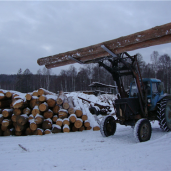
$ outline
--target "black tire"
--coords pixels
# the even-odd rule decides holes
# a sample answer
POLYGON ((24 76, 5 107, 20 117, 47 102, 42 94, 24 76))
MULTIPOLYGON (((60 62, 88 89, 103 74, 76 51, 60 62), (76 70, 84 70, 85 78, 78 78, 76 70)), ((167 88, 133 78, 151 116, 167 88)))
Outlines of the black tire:
POLYGON ((157 106, 157 115, 159 122, 160 127, 163 131, 167 131, 165 132, 171 131, 171 100, 169 99, 162 99, 158 105, 157 106))
POLYGON ((114 134, 116 130, 116 124, 115 120, 113 116, 107 116, 105 117, 104 117, 100 124, 100 131, 103 137, 107 137, 113 135, 114 135, 114 134))
POLYGON ((150 122, 149 121, 149 120, 142 118, 144 119, 139 119, 136 123, 134 129, 134 136, 136 140, 136 142, 144 142, 150 140, 151 136, 151 131, 152 131, 150 122))

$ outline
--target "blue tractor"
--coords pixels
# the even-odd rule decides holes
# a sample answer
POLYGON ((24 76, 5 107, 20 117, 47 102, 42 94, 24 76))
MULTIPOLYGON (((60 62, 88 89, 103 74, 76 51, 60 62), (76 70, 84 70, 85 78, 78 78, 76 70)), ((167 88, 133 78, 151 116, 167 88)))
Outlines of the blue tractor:
POLYGON ((115 134, 116 128, 116 123, 123 125, 130 126, 134 127, 134 135, 137 141, 142 142, 150 140, 152 130, 150 121, 158 120, 161 129, 165 131, 171 131, 171 95, 164 94, 164 88, 163 84, 160 80, 152 78, 142 78, 141 75, 139 66, 136 55, 132 56, 125 52, 121 54, 117 55, 114 54, 107 49, 109 53, 114 57, 107 60, 111 63, 110 66, 102 61, 99 62, 99 66, 103 67, 112 74, 113 78, 117 85, 118 89, 118 97, 115 101, 114 106, 116 113, 116 117, 109 115, 103 118, 101 122, 100 127, 101 134, 105 137, 111 136, 115 134), (125 91, 122 79, 123 76, 130 76, 131 74, 133 81, 131 82, 129 94, 125 91))

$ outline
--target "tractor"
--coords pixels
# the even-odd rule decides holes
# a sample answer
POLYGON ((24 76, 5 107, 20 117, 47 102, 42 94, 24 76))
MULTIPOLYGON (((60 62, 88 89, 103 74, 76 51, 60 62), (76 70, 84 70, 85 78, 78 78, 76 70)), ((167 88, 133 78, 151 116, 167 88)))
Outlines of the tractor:
POLYGON ((47 69, 62 66, 75 63, 85 64, 94 63, 98 63, 100 67, 104 67, 108 72, 112 74, 113 80, 115 81, 118 88, 118 97, 115 101, 114 106, 116 113, 115 119, 112 115, 105 116, 100 125, 100 130, 103 136, 107 137, 113 135, 116 130, 116 123, 123 125, 130 126, 134 127, 134 133, 136 140, 142 142, 147 141, 150 139, 152 131, 150 121, 157 120, 159 121, 160 128, 166 131, 171 131, 171 95, 164 94, 163 89, 164 89, 163 84, 160 80, 151 78, 142 78, 140 70, 137 59, 137 55, 132 56, 127 53, 129 51, 156 45, 171 43, 171 22, 163 25, 129 35, 118 38, 75 50, 62 53, 46 57, 40 58, 36 61, 40 65, 45 65, 47 69), (133 80, 130 86, 129 97, 127 91, 125 91, 124 86, 122 79, 123 76, 132 76, 133 80))
POLYGON ((164 94, 164 88, 163 84, 160 80, 153 78, 142 78, 137 58, 137 55, 131 56, 125 52, 121 54, 116 55, 104 46, 102 47, 107 50, 113 57, 107 60, 111 63, 110 67, 101 60, 98 65, 104 67, 107 71, 111 73, 113 78, 117 85, 119 93, 117 98, 114 103, 114 107, 116 112, 116 117, 109 115, 103 118, 101 122, 100 127, 101 134, 105 137, 111 136, 115 134, 116 128, 116 123, 123 125, 130 126, 134 127, 134 135, 137 141, 142 142, 150 140, 152 130, 151 126, 150 121, 158 120, 161 129, 165 131, 171 131, 171 95, 164 94), (126 92, 123 85, 122 78, 124 76, 128 76, 131 75, 133 79, 130 85, 129 96, 126 92))

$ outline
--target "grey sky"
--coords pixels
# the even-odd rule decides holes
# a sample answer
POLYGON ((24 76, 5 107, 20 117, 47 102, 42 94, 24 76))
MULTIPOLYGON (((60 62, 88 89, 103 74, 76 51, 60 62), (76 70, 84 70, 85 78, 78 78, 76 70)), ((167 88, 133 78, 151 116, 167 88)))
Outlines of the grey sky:
MULTIPOLYGON (((153 27, 171 22, 171 1, 93 1, 53 1, 49 2, 43 1, 28 1, 26 2, 0 1, 0 74, 16 74, 21 67, 23 71, 27 68, 33 73, 36 73, 38 69, 43 69, 37 63, 38 58, 44 57, 84 47, 131 34, 137 32, 148 29, 153 27)), ((160 55, 166 53, 171 56, 171 43, 163 45, 161 45, 129 52, 133 55, 138 52, 142 54, 143 58, 147 63, 150 62, 150 56, 154 50, 158 51, 160 55)), ((65 69, 67 67, 61 67, 51 70, 55 74, 59 74, 61 69, 65 69)))

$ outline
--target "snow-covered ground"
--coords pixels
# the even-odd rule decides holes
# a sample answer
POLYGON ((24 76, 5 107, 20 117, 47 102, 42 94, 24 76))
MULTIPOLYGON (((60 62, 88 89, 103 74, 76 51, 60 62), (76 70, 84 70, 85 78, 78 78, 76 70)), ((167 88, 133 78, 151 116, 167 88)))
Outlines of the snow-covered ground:
POLYGON ((169 171, 171 167, 170 156, 171 158, 171 133, 163 132, 159 127, 157 122, 152 123, 152 136, 150 141, 141 143, 136 143, 133 134, 133 128, 117 125, 116 135, 106 138, 101 136, 100 131, 89 131, 65 133, 52 134, 40 136, 36 135, 19 137, 15 136, 5 137, 0 137, 0 170, 4 171, 8 170, 12 171, 17 170, 30 170, 34 171, 43 170, 47 171, 52 170, 57 170, 61 171, 64 170, 68 171, 85 170, 89 171, 94 170, 125 170, 136 170, 134 171, 151 170, 169 171), (28 150, 27 151, 23 150, 19 145, 19 144, 28 150))

